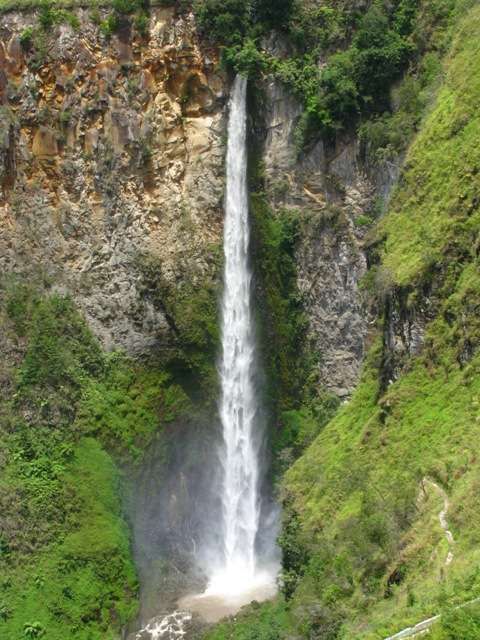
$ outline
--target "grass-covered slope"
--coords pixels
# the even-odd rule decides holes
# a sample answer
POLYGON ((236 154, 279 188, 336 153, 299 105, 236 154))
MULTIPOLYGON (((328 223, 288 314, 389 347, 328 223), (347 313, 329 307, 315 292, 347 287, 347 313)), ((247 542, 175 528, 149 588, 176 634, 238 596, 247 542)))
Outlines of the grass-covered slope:
POLYGON ((119 354, 104 354, 70 299, 52 293, 40 295, 31 287, 14 282, 0 288, 0 323, 2 327, 0 375, 1 399, 0 408, 0 637, 4 640, 44 637, 50 640, 106 640, 119 637, 121 627, 135 615, 137 604, 137 579, 131 556, 129 531, 121 513, 119 461, 135 463, 153 438, 162 437, 162 428, 176 416, 188 410, 189 403, 183 392, 162 369, 141 367, 119 354))
POLYGON ((478 203, 480 180, 479 152, 480 122, 478 116, 478 103, 480 92, 480 75, 479 70, 480 48, 479 29, 474 10, 468 22, 464 22, 456 39, 447 66, 447 75, 434 110, 427 119, 408 153, 404 175, 390 211, 381 227, 387 236, 383 264, 391 272, 396 283, 403 285, 414 282, 448 258, 460 260, 475 253, 474 243, 478 233, 480 213, 478 203))
MULTIPOLYGON (((383 358, 379 344, 372 349, 357 393, 286 475, 285 488, 290 517, 300 523, 294 539, 305 551, 307 563, 291 563, 292 609, 323 637, 379 638, 439 611, 446 603, 460 603, 480 594, 480 504, 477 499, 480 476, 477 462, 480 451, 480 324, 478 319, 480 284, 478 241, 480 226, 480 116, 477 108, 480 100, 480 9, 476 6, 461 23, 446 66, 446 78, 435 105, 409 151, 403 176, 388 214, 379 227, 385 237, 380 268, 391 292, 404 291, 409 309, 418 312, 429 296, 435 317, 428 325, 422 354, 407 363, 400 378, 382 394, 379 383, 383 358), (455 539, 453 562, 447 566, 448 543, 437 517, 443 505, 438 493, 428 489, 427 477, 437 482, 448 493, 450 505, 447 517, 455 539)), ((447 638, 471 637, 459 628, 447 638)), ((480 634, 480 621, 474 628, 480 634)))
MULTIPOLYGON (((443 613, 431 636, 443 640, 471 640, 480 637, 480 613, 478 605, 454 609, 480 595, 480 471, 478 465, 480 450, 480 278, 479 264, 480 200, 480 7, 469 10, 458 24, 451 50, 446 59, 442 87, 407 155, 404 171, 386 216, 380 222, 374 244, 379 261, 366 280, 375 285, 379 303, 401 304, 406 315, 427 318, 422 353, 405 360, 398 377, 384 389, 388 343, 382 341, 382 327, 365 363, 363 375, 356 392, 285 475, 283 483, 284 521, 280 541, 284 552, 283 593, 276 604, 249 610, 234 623, 224 623, 210 634, 211 639, 272 640, 295 637, 324 640, 381 639, 437 613, 443 613), (455 542, 450 544, 438 516, 446 509, 445 518, 455 542)), ((381 325, 392 320, 386 312, 381 325)))

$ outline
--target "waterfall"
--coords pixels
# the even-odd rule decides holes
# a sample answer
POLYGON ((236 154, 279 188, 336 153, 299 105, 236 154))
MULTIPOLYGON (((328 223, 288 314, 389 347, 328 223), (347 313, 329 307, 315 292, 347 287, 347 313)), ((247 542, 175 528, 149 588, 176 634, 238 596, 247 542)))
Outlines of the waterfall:
POLYGON ((223 432, 222 464, 223 470, 222 502, 223 520, 224 560, 223 572, 234 580, 246 581, 254 577, 256 567, 255 544, 259 523, 260 508, 259 499, 259 449, 262 441, 257 431, 258 401, 255 390, 254 380, 256 361, 256 349, 251 306, 251 286, 252 278, 249 266, 249 240, 250 235, 248 209, 246 131, 246 101, 247 79, 237 75, 232 92, 228 130, 226 203, 225 208, 224 253, 225 260, 221 334, 222 340, 222 352, 220 366, 221 391, 220 414, 223 432))
POLYGON ((262 455, 264 428, 255 381, 257 365, 256 343, 252 310, 252 275, 249 262, 250 235, 247 178, 247 110, 246 105, 247 79, 237 75, 233 86, 230 104, 226 166, 226 189, 224 243, 224 286, 221 310, 221 351, 219 365, 221 388, 219 411, 222 428, 222 444, 220 450, 221 480, 219 490, 221 502, 221 521, 209 524, 220 534, 221 549, 213 548, 207 543, 208 561, 207 565, 208 586, 203 594, 178 601, 182 607, 200 612, 205 618, 212 621, 237 610, 242 605, 255 599, 260 601, 273 596, 276 590, 275 579, 279 567, 275 554, 275 529, 262 512, 260 494, 262 473, 265 462, 262 455), (257 559, 257 550, 260 546, 264 546, 257 559))

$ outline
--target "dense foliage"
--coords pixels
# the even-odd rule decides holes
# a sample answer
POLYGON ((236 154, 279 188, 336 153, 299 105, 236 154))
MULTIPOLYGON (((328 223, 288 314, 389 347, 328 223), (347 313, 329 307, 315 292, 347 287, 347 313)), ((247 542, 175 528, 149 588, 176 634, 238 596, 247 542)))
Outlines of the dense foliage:
POLYGON ((209 255, 215 269, 213 276, 198 278, 197 274, 186 274, 185 281, 179 286, 174 283, 165 281, 161 275, 161 266, 157 260, 149 254, 138 255, 138 265, 143 277, 143 295, 150 298, 154 304, 164 313, 175 339, 165 363, 172 375, 188 388, 190 393, 199 395, 204 403, 214 405, 216 401, 217 382, 216 360, 219 348, 218 289, 218 275, 221 265, 222 255, 220 245, 211 245, 209 255))
POLYGON ((283 552, 282 597, 260 613, 251 607, 234 623, 224 624, 210 636, 218 640, 269 636, 272 606, 281 625, 275 638, 301 637, 335 640, 351 638, 380 639, 440 612, 442 616, 431 636, 440 639, 476 638, 480 633, 478 603, 465 604, 480 596, 479 551, 480 511, 477 497, 480 478, 477 466, 480 383, 479 279, 478 236, 480 210, 478 201, 480 152, 476 143, 480 123, 478 115, 480 50, 478 44, 480 13, 477 5, 462 19, 447 60, 444 82, 408 154, 402 178, 385 217, 380 221, 373 241, 379 262, 369 274, 382 310, 382 324, 390 323, 389 308, 414 318, 429 304, 423 352, 413 357, 405 354, 400 376, 390 374, 390 384, 384 385, 384 368, 389 365, 389 345, 379 337, 370 350, 357 391, 287 472, 283 484, 284 520, 280 542, 283 552), (450 548, 438 518, 444 505, 442 490, 449 496, 447 519, 455 540, 452 564, 445 563, 450 548))
POLYGON ((347 10, 336 2, 330 2, 318 7, 309 3, 284 1, 280 4, 262 1, 250 5, 232 0, 225 2, 218 0, 199 1, 196 5, 199 25, 209 37, 228 47, 224 59, 238 69, 251 72, 260 68, 274 72, 304 101, 306 109, 304 122, 305 132, 313 130, 329 132, 343 126, 348 126, 362 113, 383 111, 388 107, 390 86, 407 66, 416 49, 411 37, 417 5, 413 0, 401 0, 392 4, 376 0, 365 13, 347 10), (297 45, 297 52, 287 57, 276 58, 259 48, 261 37, 272 28, 283 29, 297 45), (350 44, 340 52, 329 54, 334 47, 346 42, 350 44), (326 56, 327 64, 320 70, 319 61, 326 56))
MULTIPOLYGON (((391 85, 407 66, 414 52, 414 47, 409 38, 412 27, 412 21, 399 20, 399 16, 404 16, 405 2, 395 3, 394 8, 389 10, 382 2, 375 2, 366 13, 352 25, 353 33, 350 46, 343 51, 328 56, 325 68, 318 73, 317 61, 322 52, 317 48, 309 51, 301 58, 295 60, 296 66, 301 65, 301 74, 305 79, 298 80, 293 76, 293 88, 306 102, 306 115, 304 126, 307 134, 313 128, 327 133, 340 127, 347 127, 354 123, 360 114, 386 111, 389 106, 389 93, 391 85)), ((280 61, 277 72, 288 82, 292 81, 288 71, 280 61)), ((417 3, 410 3, 412 15, 417 3)))
MULTIPOLYGON (((377 300, 384 326, 389 320, 388 309, 414 316, 429 305, 423 353, 405 360, 399 379, 386 371, 390 355, 380 336, 370 350, 360 384, 352 400, 338 411, 338 399, 319 392, 313 374, 317 357, 305 343, 305 319, 296 283, 295 253, 302 222, 294 209, 271 210, 258 166, 253 181, 252 210, 260 308, 259 321, 270 409, 275 406, 273 448, 276 476, 283 474, 284 521, 279 541, 284 555, 280 597, 275 602, 253 606, 209 632, 211 640, 243 640, 381 638, 432 614, 443 613, 431 636, 437 640, 480 637, 478 605, 462 606, 480 594, 478 431, 480 399, 479 244, 479 193, 480 11, 474 7, 459 27, 455 19, 473 3, 459 0, 368 2, 365 10, 348 1, 199 0, 193 5, 204 37, 224 47, 224 62, 240 71, 275 73, 303 102, 305 109, 298 133, 301 144, 319 133, 328 136, 357 124, 367 157, 383 160, 406 148, 415 131, 419 134, 408 153, 402 179, 386 214, 370 237, 373 265, 364 283, 377 300), (446 566, 448 544, 437 518, 443 506, 441 495, 425 488, 429 478, 450 496, 449 523, 456 541, 453 564, 446 566), (280 56, 263 46, 272 27, 290 44, 280 56), (452 28, 456 34, 445 68, 441 59, 451 42, 452 28)), ((138 257, 147 297, 164 312, 175 338, 167 361, 144 367, 117 353, 104 354, 70 299, 16 282, 2 283, 0 309, 2 351, 8 354, 0 366, 0 479, 0 539, 0 637, 115 639, 121 626, 135 614, 138 587, 130 553, 129 533, 121 514, 119 462, 135 464, 153 439, 161 441, 165 426, 192 410, 184 389, 212 405, 216 394, 215 355, 219 349, 215 282, 193 280, 179 288, 159 278, 159 265, 147 255, 138 257)), ((107 38, 131 20, 143 31, 148 21, 147 5, 136 0, 115 0, 105 21, 91 8, 107 38)), ((66 21, 76 28, 75 16, 51 3, 40 3, 36 27, 25 30, 20 40, 25 50, 38 48, 52 27, 66 21)), ((212 247, 212 257, 220 264, 219 247, 212 247)))
POLYGON ((371 151, 388 148, 390 153, 404 150, 411 133, 417 128, 422 111, 429 98, 432 85, 440 70, 439 58, 446 50, 453 18, 467 8, 470 1, 440 0, 419 3, 415 0, 375 1, 370 3, 366 11, 339 0, 328 0, 321 4, 304 0, 285 1, 280 4, 263 1, 247 3, 230 0, 198 0, 194 6, 200 28, 207 37, 224 47, 223 60, 229 66, 255 77, 259 73, 273 73, 304 103, 304 111, 298 130, 299 147, 320 134, 330 139, 337 131, 362 125, 362 134, 371 151), (265 38, 272 28, 283 33, 289 45, 284 53, 274 55, 265 45, 265 38), (396 83, 408 70, 410 81, 398 97, 394 95, 396 83))
POLYGON ((2 444, 0 459, 0 510, 7 515, 0 520, 0 634, 2 638, 43 637, 59 640, 67 637, 84 639, 117 637, 118 629, 134 615, 136 608, 137 582, 131 558, 129 532, 121 514, 119 460, 134 462, 140 458, 149 442, 161 436, 162 428, 176 417, 189 411, 189 401, 180 387, 171 383, 168 375, 161 369, 140 367, 119 354, 104 354, 70 299, 55 294, 45 295, 19 282, 3 284, 1 291, 0 317, 4 333, 3 346, 7 357, 1 366, 2 401, 0 405, 0 437, 2 444))
POLYGON ((216 44, 225 45, 241 45, 246 36, 254 33, 261 34, 266 29, 277 28, 284 29, 288 28, 288 22, 293 11, 293 0, 194 0, 194 9, 199 26, 205 37, 216 44))
POLYGON ((215 42, 220 41, 227 45, 240 44, 243 40, 247 32, 249 22, 250 10, 249 4, 241 0, 199 0, 195 6, 197 19, 201 30, 206 37, 215 42))

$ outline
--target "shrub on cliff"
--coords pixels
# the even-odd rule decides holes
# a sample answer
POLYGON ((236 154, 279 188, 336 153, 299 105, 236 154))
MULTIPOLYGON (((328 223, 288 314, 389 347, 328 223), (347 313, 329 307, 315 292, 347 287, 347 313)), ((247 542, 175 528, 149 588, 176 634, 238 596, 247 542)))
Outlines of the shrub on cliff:
POLYGON ((306 109, 306 121, 303 126, 306 136, 316 131, 331 133, 338 129, 351 126, 360 115, 381 112, 389 108, 389 92, 392 84, 406 67, 414 52, 414 48, 409 38, 409 23, 406 18, 397 22, 398 12, 388 12, 382 4, 378 2, 373 4, 358 23, 350 46, 345 50, 331 55, 322 71, 318 71, 316 56, 310 54, 303 56, 297 63, 297 67, 302 67, 302 72, 292 77, 285 74, 285 62, 278 65, 279 76, 287 81, 296 93, 304 100, 306 109), (301 81, 306 77, 310 78, 308 82, 301 81))
POLYGON ((287 26, 293 10, 294 8, 294 0, 257 0, 254 9, 255 17, 256 21, 268 28, 283 28, 287 26))
POLYGON ((196 0, 194 8, 199 27, 202 33, 212 42, 217 42, 227 45, 241 44, 247 32, 249 22, 250 10, 249 3, 242 0, 196 0))

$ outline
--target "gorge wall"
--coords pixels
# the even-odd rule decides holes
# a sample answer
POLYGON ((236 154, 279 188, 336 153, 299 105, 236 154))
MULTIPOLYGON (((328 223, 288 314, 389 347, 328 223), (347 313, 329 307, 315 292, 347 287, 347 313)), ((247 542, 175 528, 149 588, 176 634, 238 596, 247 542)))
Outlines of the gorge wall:
POLYGON ((358 284, 368 268, 363 241, 367 230, 358 223, 373 208, 378 187, 388 190, 389 185, 381 184, 377 187, 361 159, 359 145, 355 137, 341 139, 333 146, 327 146, 320 140, 311 149, 300 150, 295 135, 302 108, 296 99, 275 79, 267 77, 265 85, 265 103, 266 107, 264 153, 267 195, 273 210, 292 209, 298 211, 301 231, 295 254, 298 287, 308 319, 308 337, 312 350, 319 353, 318 372, 318 383, 345 400, 356 385, 364 354, 369 322, 368 302, 363 298, 358 284))
POLYGON ((216 316, 223 224, 225 121, 228 79, 218 68, 218 52, 200 42, 192 15, 172 8, 151 8, 147 34, 124 14, 115 33, 104 33, 100 27, 113 14, 109 9, 79 8, 56 16, 48 28, 42 25, 42 10, 2 13, 0 28, 1 147, 0 250, 1 385, 0 436, 1 510, 9 515, 0 522, 2 637, 14 638, 30 624, 36 634, 48 631, 49 637, 116 637, 138 618, 146 621, 163 607, 171 607, 185 586, 185 558, 192 550, 192 530, 198 534, 199 510, 193 507, 204 487, 197 471, 206 465, 214 427, 216 316), (193 410, 192 395, 202 398, 193 410), (172 377, 182 378, 188 393, 172 377), (175 556, 175 569, 167 563, 175 556))
MULTIPOLYGON (((155 8, 151 11, 148 42, 130 25, 109 39, 102 34, 88 9, 78 10, 79 28, 61 24, 39 53, 35 44, 21 45, 21 35, 38 21, 34 14, 6 13, 2 20, 0 61, 2 68, 2 223, 0 231, 2 270, 50 282, 55 290, 71 294, 106 349, 121 348, 133 356, 147 356, 152 350, 172 347, 178 337, 171 300, 217 282, 222 228, 222 204, 224 181, 225 106, 228 89, 227 75, 218 69, 218 52, 199 40, 192 13, 178 13, 174 8, 155 8)), ((358 282, 367 269, 361 242, 366 231, 354 221, 373 206, 375 185, 360 162, 357 141, 347 139, 326 152, 322 142, 300 157, 293 135, 301 107, 276 80, 265 78, 266 104, 264 157, 271 203, 275 209, 291 207, 301 210, 304 233, 296 254, 299 289, 304 299, 313 348, 320 353, 319 381, 341 397, 348 397, 357 380, 368 327, 367 315, 358 291, 358 282)))
MULTIPOLYGON (((3 594, 9 633, 15 633, 33 617, 56 639, 88 610, 90 618, 82 633, 119 628, 137 630, 134 604, 137 592, 125 546, 128 540, 104 525, 104 543, 91 546, 88 510, 99 511, 92 491, 81 497, 74 473, 55 511, 59 529, 36 538, 32 526, 44 517, 33 504, 38 488, 25 479, 35 475, 43 447, 49 447, 63 475, 70 472, 72 462, 62 447, 70 447, 89 487, 100 481, 116 495, 120 466, 128 493, 125 503, 133 534, 133 552, 140 583, 141 606, 137 624, 144 624, 164 606, 172 608, 178 595, 193 585, 200 589, 202 579, 191 565, 200 535, 213 535, 200 502, 209 489, 204 468, 213 466, 216 332, 222 235, 228 77, 220 68, 218 50, 198 34, 193 12, 152 6, 146 35, 125 18, 115 33, 107 34, 101 27, 110 14, 109 9, 78 8, 46 29, 41 26, 39 11, 5 12, 0 25, 0 102, 1 140, 0 256, 4 363, 0 378, 5 397, 0 435, 12 457, 0 460, 0 469, 14 478, 0 494, 0 503, 6 511, 16 499, 19 513, 0 526, 0 538, 10 551, 6 561, 11 583, 3 594), (38 584, 48 578, 51 589, 40 611, 34 605, 36 594, 27 590, 27 607, 17 604, 31 563, 37 564, 38 584), (97 571, 98 594, 87 600, 78 571, 97 571), (35 443, 33 453, 17 440, 18 419, 35 443), (123 352, 128 360, 110 363, 99 354, 96 338, 104 352, 123 352), (110 557, 119 558, 116 578, 104 576, 110 557), (18 384, 34 349, 34 375, 18 384), (84 524, 74 523, 75 499, 85 508, 84 524), (73 551, 64 541, 77 534, 86 541, 73 551), (14 543, 23 527, 30 530, 23 545, 14 543), (74 615, 69 601, 85 600, 74 615), (71 573, 60 573, 67 556, 71 573), (99 481, 95 465, 105 476, 99 481)), ((302 229, 294 254, 295 280, 308 321, 308 341, 317 357, 317 385, 346 400, 357 382, 368 331, 368 316, 358 285, 366 270, 362 228, 354 221, 373 204, 374 186, 361 164, 356 139, 348 138, 326 151, 322 143, 299 155, 293 134, 302 108, 278 81, 267 75, 259 80, 265 94, 266 110, 259 129, 255 114, 251 120, 266 170, 265 187, 273 218, 284 209, 295 209, 302 229)), ((126 527, 118 504, 104 499, 112 527, 126 527)), ((57 471, 51 468, 41 476, 49 488, 57 482, 57 471)))
MULTIPOLYGON (((283 551, 282 596, 278 601, 245 611, 235 622, 226 622, 206 636, 211 640, 267 638, 335 640, 351 638, 371 640, 411 636, 410 626, 437 615, 428 635, 436 640, 474 639, 480 632, 478 557, 479 510, 474 497, 477 490, 479 356, 478 301, 479 280, 478 111, 475 106, 480 90, 478 70, 480 15, 477 3, 460 1, 442 5, 425 1, 418 3, 410 46, 422 44, 401 82, 391 87, 388 113, 364 118, 359 125, 360 154, 355 153, 356 142, 336 131, 334 145, 313 139, 301 157, 306 161, 315 152, 327 175, 348 175, 345 188, 310 188, 299 172, 303 160, 294 164, 287 154, 277 156, 296 179, 269 197, 294 208, 296 197, 316 198, 321 206, 333 196, 357 227, 370 227, 347 198, 352 185, 364 196, 371 229, 355 233, 366 253, 368 268, 360 281, 361 299, 370 304, 371 323, 355 325, 355 310, 349 319, 355 334, 366 337, 362 374, 351 397, 325 425, 308 398, 294 417, 300 422, 294 446, 314 415, 319 430, 279 481, 284 510, 280 543, 283 551), (448 507, 426 489, 433 477, 448 497, 448 507), (446 518, 455 541, 456 559, 452 560, 443 527, 446 518), (380 209, 367 202, 373 188, 384 200, 380 209), (357 166, 363 178, 361 190, 352 167, 357 166), (426 70, 435 58, 438 70, 431 76, 426 70), (399 107, 401 94, 409 96, 407 109, 399 107), (424 100, 418 119, 414 102, 424 100), (400 180, 389 191, 398 172, 400 180)), ((380 65, 379 39, 358 41, 352 57, 332 54, 324 69, 324 99, 333 84, 341 96, 350 62, 360 65, 363 53, 375 60, 369 71, 378 72, 380 65), (338 81, 334 64, 339 64, 343 73, 338 81)), ((282 150, 294 132, 285 113, 300 114, 294 100, 280 101, 266 145, 274 138, 282 150)), ((302 229, 296 247, 301 280, 305 233, 302 229)), ((329 302, 325 296, 316 313, 328 322, 329 302)), ((409 3, 393 3, 403 14, 409 3)), ((332 225, 343 239, 346 227, 332 225)), ((268 171, 266 176, 274 183, 276 170, 268 171)), ((382 3, 374 3, 369 22, 382 3)), ((308 330, 315 337, 315 323, 308 330)))
MULTIPOLYGON (((145 274, 145 263, 155 262, 155 279, 168 292, 186 287, 198 287, 216 277, 222 228, 224 117, 227 83, 225 75, 217 71, 217 53, 200 45, 191 14, 176 14, 175 8, 156 8, 151 11, 148 42, 127 22, 117 35, 104 36, 87 8, 74 12, 80 22, 75 29, 65 22, 22 47, 21 34, 39 24, 35 12, 3 14, 0 33, 2 157, 2 190, 0 248, 2 272, 47 279, 56 290, 71 294, 106 349, 121 348, 131 355, 147 355, 160 343, 165 346, 175 341, 175 331, 165 303, 151 298, 152 283, 145 274)), ((105 9, 99 19, 109 15, 105 9)))
MULTIPOLYGON (((283 504, 281 593, 275 602, 253 607, 206 636, 215 640, 378 639, 478 593, 478 396, 478 187, 479 12, 466 1, 376 3, 332 0, 325 11, 314 2, 274 3, 296 8, 290 24, 277 25, 283 36, 259 38, 251 86, 252 214, 257 281, 255 304, 264 326, 263 353, 273 392, 274 479, 283 504), (299 142, 298 132, 307 106, 279 69, 283 61, 308 69, 319 82, 330 60, 291 52, 284 36, 302 14, 304 33, 317 20, 314 37, 331 57, 342 62, 348 44, 365 30, 367 44, 355 41, 354 53, 392 68, 402 46, 414 54, 384 85, 378 112, 374 94, 360 95, 353 114, 299 142), (436 494, 424 495, 424 479, 432 478, 450 499, 449 523, 456 543, 454 562, 445 567, 445 536, 438 524, 436 494), (361 122, 374 128, 366 138, 355 126, 361 122), (376 134, 381 155, 369 149, 376 134)), ((147 24, 127 13, 110 29, 111 8, 80 8, 62 13, 46 28, 44 10, 2 13, 0 32, 0 333, 0 514, 0 602, 0 631, 13 640, 26 633, 57 640, 117 639, 158 613, 158 603, 173 608, 180 592, 204 586, 192 566, 198 535, 213 535, 201 500, 208 488, 215 450, 219 295, 223 214, 226 107, 231 79, 220 64, 219 48, 185 2, 171 7, 150 6, 147 24)), ((263 28, 271 31, 272 19, 267 10, 263 28)), ((245 14, 245 2, 228 5, 245 14)))

